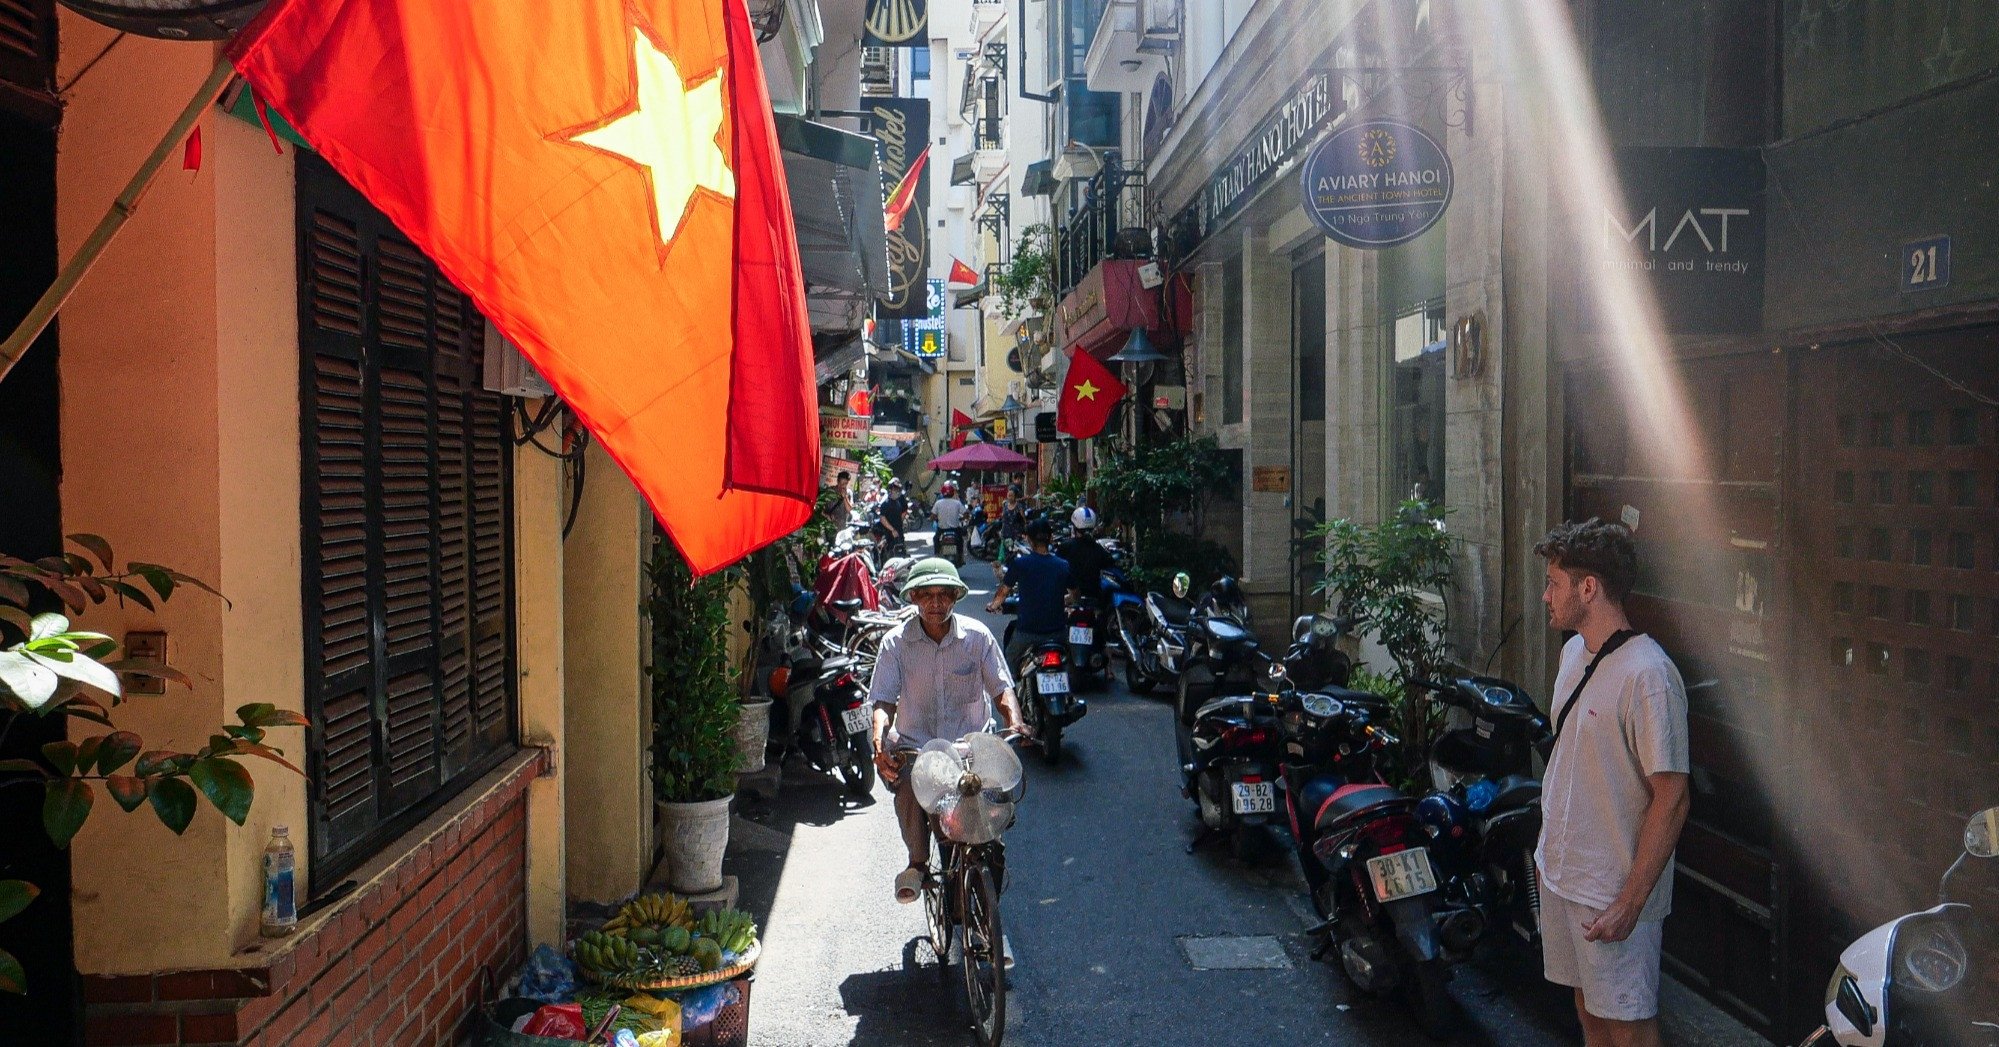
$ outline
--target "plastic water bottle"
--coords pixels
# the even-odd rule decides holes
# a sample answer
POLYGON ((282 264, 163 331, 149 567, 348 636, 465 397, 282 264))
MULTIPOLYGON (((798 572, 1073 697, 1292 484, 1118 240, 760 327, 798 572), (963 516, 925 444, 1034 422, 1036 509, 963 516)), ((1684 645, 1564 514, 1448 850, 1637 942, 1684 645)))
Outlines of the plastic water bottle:
POLYGON ((271 839, 263 852, 264 891, 260 932, 263 937, 286 937, 295 931, 297 923, 295 884, 295 852, 286 826, 273 826, 271 839))

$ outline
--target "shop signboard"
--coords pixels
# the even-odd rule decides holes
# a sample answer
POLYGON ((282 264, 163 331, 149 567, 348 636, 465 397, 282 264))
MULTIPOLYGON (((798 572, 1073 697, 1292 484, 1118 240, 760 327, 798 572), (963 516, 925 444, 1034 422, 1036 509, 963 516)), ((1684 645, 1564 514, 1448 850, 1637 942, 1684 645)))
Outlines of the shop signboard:
POLYGON ((862 45, 868 47, 928 48, 929 44, 927 29, 927 0, 868 0, 863 24, 862 45))
POLYGON ((845 450, 859 450, 869 447, 870 424, 868 418, 821 416, 821 442, 823 447, 845 450))
MULTIPOLYGON (((915 195, 901 227, 888 233, 889 289, 879 302, 877 314, 880 319, 921 320, 930 316, 927 230, 931 164, 926 163, 918 175, 915 195)), ((870 133, 880 148, 884 201, 925 148, 930 124, 930 102, 925 99, 889 97, 863 100, 871 119, 870 133)))
POLYGON ((927 298, 929 314, 925 319, 906 321, 902 326, 905 351, 922 359, 931 360, 941 359, 946 352, 945 301, 945 281, 933 278, 927 281, 927 298))
POLYGON ((1628 279, 1634 273, 1652 292, 1667 327, 1679 332, 1705 334, 1760 330, 1762 323, 1765 264, 1765 165, 1758 149, 1675 147, 1629 147, 1616 150, 1615 162, 1624 193, 1621 210, 1607 209, 1599 229, 1585 231, 1600 237, 1600 250, 1587 252, 1597 258, 1596 279, 1628 279))
POLYGON ((1443 146, 1421 128, 1394 120, 1367 120, 1343 128, 1315 145, 1302 165, 1301 184, 1306 212, 1329 237, 1344 245, 1361 249, 1381 249, 1409 242, 1430 229, 1445 213, 1453 192, 1453 168, 1443 146))
POLYGON ((1332 90, 1329 72, 1314 73, 1296 88, 1287 100, 1264 118, 1255 131, 1211 177, 1193 201, 1169 223, 1174 254, 1184 256, 1241 209, 1284 165, 1292 160, 1342 109, 1332 90))

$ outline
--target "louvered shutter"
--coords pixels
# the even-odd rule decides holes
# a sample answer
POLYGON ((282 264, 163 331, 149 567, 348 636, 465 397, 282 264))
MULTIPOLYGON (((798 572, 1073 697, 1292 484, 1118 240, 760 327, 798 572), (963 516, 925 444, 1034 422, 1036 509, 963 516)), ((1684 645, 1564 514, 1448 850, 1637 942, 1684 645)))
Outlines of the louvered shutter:
POLYGON ((306 549, 307 700, 315 885, 322 886, 504 755, 513 742, 512 638, 507 524, 509 439, 503 400, 480 386, 483 319, 425 257, 320 161, 301 157, 299 168, 303 452, 302 527, 306 549))
POLYGON ((24 89, 32 94, 38 103, 44 99, 53 104, 52 92, 56 58, 56 19, 53 0, 0 0, 0 79, 24 89))

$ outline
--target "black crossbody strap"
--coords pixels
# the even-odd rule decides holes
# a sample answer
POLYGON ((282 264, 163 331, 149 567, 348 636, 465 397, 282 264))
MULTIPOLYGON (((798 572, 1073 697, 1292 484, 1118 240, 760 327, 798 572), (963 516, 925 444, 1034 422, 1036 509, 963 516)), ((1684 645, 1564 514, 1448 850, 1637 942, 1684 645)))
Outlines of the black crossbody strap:
POLYGON ((1573 691, 1567 703, 1562 709, 1558 717, 1551 746, 1559 743, 1562 731, 1582 692, 1603 659, 1627 642, 1641 634, 1633 630, 1626 629, 1615 632, 1607 639, 1588 664, 1573 691))

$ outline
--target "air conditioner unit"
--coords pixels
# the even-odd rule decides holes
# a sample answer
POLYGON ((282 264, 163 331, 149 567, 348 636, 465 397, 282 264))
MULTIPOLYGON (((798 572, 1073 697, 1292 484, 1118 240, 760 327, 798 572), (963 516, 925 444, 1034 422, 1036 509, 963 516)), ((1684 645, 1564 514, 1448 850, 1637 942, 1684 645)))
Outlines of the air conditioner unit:
POLYGON ((1153 54, 1171 53, 1176 50, 1181 35, 1180 0, 1140 0, 1139 39, 1137 51, 1153 54))
POLYGON ((554 395, 554 391, 516 347, 489 323, 485 333, 483 386, 487 391, 515 397, 540 398, 554 395))

